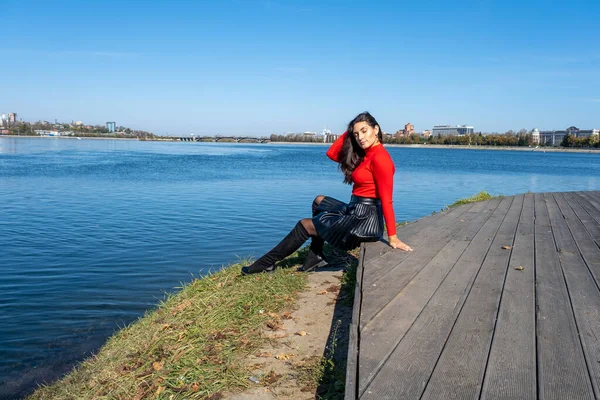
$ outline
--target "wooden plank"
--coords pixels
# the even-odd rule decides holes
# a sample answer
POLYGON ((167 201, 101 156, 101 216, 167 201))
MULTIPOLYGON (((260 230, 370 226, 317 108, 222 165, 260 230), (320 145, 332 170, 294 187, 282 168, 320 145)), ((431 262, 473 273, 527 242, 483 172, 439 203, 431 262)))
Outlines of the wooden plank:
POLYGON ((599 192, 589 192, 584 191, 580 192, 577 192, 578 195, 585 199, 589 203, 592 208, 593 206, 593 210, 590 210, 590 214, 593 215, 600 211, 600 201, 594 194, 599 192))
POLYGON ((554 194, 555 203, 548 207, 551 221, 556 221, 555 237, 559 252, 559 257, 564 273, 579 333, 579 337, 582 343, 586 362, 596 398, 600 398, 600 335, 600 291, 598 285, 598 276, 593 276, 593 271, 600 272, 600 250, 590 236, 567 202, 561 194, 554 194))
POLYGON ((421 399, 425 400, 455 398, 479 398, 501 296, 513 246, 514 246, 516 232, 522 209, 524 196, 520 195, 515 197, 508 212, 497 233, 470 290, 428 383, 421 399), (510 249, 503 249, 502 246, 510 246, 510 249))
POLYGON ((537 321, 538 386, 540 399, 594 399, 572 309, 554 241, 553 229, 556 229, 556 219, 551 223, 548 206, 553 207, 551 195, 535 194, 535 207, 536 213, 535 232, 536 273, 537 321))
MULTIPOLYGON (((494 199, 487 203, 477 203, 468 211, 469 217, 463 214, 463 218, 446 227, 436 230, 435 234, 428 238, 427 243, 415 248, 409 255, 379 279, 373 282, 367 279, 363 282, 364 300, 362 306, 360 323, 361 329, 387 305, 418 273, 456 234, 474 218, 481 213, 486 213, 489 207, 495 209, 500 199, 494 199)), ((365 266, 366 276, 370 273, 371 264, 365 266)))
POLYGON ((532 193, 526 193, 510 260, 503 291, 484 381, 481 398, 487 400, 520 400, 537 399, 535 326, 534 229, 534 202, 532 193), (514 268, 519 266, 523 267, 522 271, 514 268))
POLYGON ((366 247, 365 242, 360 246, 359 261, 356 273, 356 279, 352 320, 349 331, 349 339, 346 374, 345 389, 345 399, 354 400, 357 398, 357 383, 358 369, 357 371, 359 352, 359 346, 360 344, 358 326, 359 327, 360 310, 362 291, 362 277, 364 269, 363 265, 365 257, 366 247))
POLYGON ((585 191, 581 193, 583 193, 587 195, 587 196, 593 203, 596 208, 600 207, 600 191, 585 191))
MULTIPOLYGON (((579 206, 588 214, 589 218, 587 218, 580 213, 578 214, 580 218, 584 223, 590 232, 592 236, 598 245, 600 245, 600 229, 597 227, 600 226, 600 212, 584 197, 582 193, 576 193, 571 195, 570 199, 575 200, 575 203, 579 206), (596 224, 592 223, 595 222, 596 224)), ((577 212, 581 209, 576 208, 577 212)))
POLYGON ((410 329, 389 358, 384 366, 361 395, 361 399, 418 399, 428 380, 452 327, 493 240, 513 200, 513 196, 502 199, 501 203, 470 243, 456 265, 447 276, 410 329))
MULTIPOLYGON (((423 248, 428 242, 433 234, 449 226, 454 226, 462 220, 465 223, 463 215, 475 206, 472 204, 468 204, 456 208, 435 220, 421 229, 418 225, 410 225, 405 228, 401 228, 398 232, 399 237, 408 244, 415 249, 423 248)), ((368 272, 365 277, 364 287, 369 287, 379 279, 402 261, 411 256, 411 252, 390 251, 390 247, 384 244, 386 247, 385 251, 382 251, 379 257, 367 256, 365 267, 368 272)))
MULTIPOLYGON (((442 212, 434 213, 404 225, 397 227, 397 236, 402 240, 412 245, 413 236, 414 236, 430 225, 442 218, 457 218, 457 213, 461 213, 465 211, 457 208, 453 208, 442 212)), ((365 263, 368 264, 373 259, 381 256, 392 250, 387 242, 381 241, 377 242, 369 243, 369 247, 374 249, 376 251, 371 251, 367 254, 365 254, 365 263)))
POLYGON ((582 206, 582 203, 586 203, 589 205, 585 199, 573 193, 563 193, 563 196, 577 216, 589 234, 595 242, 597 246, 600 246, 600 221, 600 213, 593 208, 590 210, 591 214, 582 206))
POLYGON ((482 212, 447 243, 446 245, 415 277, 411 282, 402 289, 389 304, 360 330, 362 351, 359 361, 359 391, 366 387, 382 366, 389 355, 398 344, 461 255, 491 214, 482 212))

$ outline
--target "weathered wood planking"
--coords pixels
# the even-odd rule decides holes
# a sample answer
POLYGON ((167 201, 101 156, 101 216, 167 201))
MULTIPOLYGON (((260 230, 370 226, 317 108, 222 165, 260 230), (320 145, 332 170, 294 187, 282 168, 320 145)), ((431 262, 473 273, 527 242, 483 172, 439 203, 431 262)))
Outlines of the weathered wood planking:
POLYGON ((452 397, 461 398, 477 398, 480 393, 493 332, 508 265, 523 204, 523 195, 515 197, 509 210, 496 235, 473 284, 430 379, 422 399, 443 399, 452 397))
POLYGON ((537 398, 536 357, 535 325, 534 238, 534 201, 532 193, 526 193, 505 281, 495 330, 490 352, 481 398, 497 400, 528 400, 537 398))
MULTIPOLYGON (((475 204, 467 213, 462 214, 461 218, 443 227, 434 229, 422 235, 416 241, 421 244, 415 246, 421 251, 401 254, 397 252, 403 260, 381 276, 378 280, 372 281, 365 279, 363 290, 366 294, 361 307, 361 318, 360 323, 361 329, 370 321, 391 301, 395 298, 399 291, 409 283, 430 260, 434 258, 444 246, 478 215, 487 210, 488 202, 475 204)), ((365 266, 365 271, 370 271, 372 266, 377 264, 381 260, 377 259, 365 266)), ((492 200, 490 208, 495 209, 498 200, 492 200)))
POLYGON ((576 399, 593 399, 589 378, 566 285, 554 240, 553 229, 548 210, 548 203, 554 201, 543 194, 535 193, 535 200, 536 217, 535 222, 536 273, 537 321, 538 385, 540 398, 561 400, 569 398, 576 399))
POLYGON ((549 202, 548 208, 553 227, 556 245, 560 249, 559 256, 569 293, 589 373, 593 377, 592 382, 596 398, 600 398, 600 391, 598 385, 600 381, 600 332, 600 290, 589 268, 591 263, 600 264, 600 252, 591 239, 585 229, 561 194, 557 193, 553 196, 556 203, 549 202))
MULTIPOLYGON (((453 225, 456 220, 460 221, 462 215, 472 208, 474 204, 470 204, 438 214, 438 218, 427 218, 422 224, 420 221, 403 226, 399 228, 397 234, 399 238, 404 241, 412 247, 423 247, 435 232, 453 225)), ((380 250, 379 254, 376 252, 371 252, 366 255, 365 264, 368 265, 369 272, 365 279, 365 286, 371 285, 412 254, 407 252, 390 251, 391 248, 386 243, 379 242, 374 246, 379 249, 384 245, 386 250, 380 250), (376 257, 378 262, 373 262, 376 257)))
POLYGON ((366 244, 361 251, 352 326, 347 375, 346 399, 377 399, 591 399, 600 397, 600 192, 527 194, 459 207, 400 228, 399 233, 416 250, 411 254, 391 250, 384 244, 366 244))
MULTIPOLYGON (((419 398, 426 384, 470 288, 501 223, 504 219, 513 199, 508 197, 502 199, 501 203, 474 238, 453 268, 402 340, 390 355, 385 368, 381 369, 361 394, 363 399, 380 399, 419 398)), ((359 370, 360 375, 367 372, 359 370)))
MULTIPOLYGON (((589 211, 583 205, 589 205, 585 199, 578 195, 573 193, 564 193, 563 196, 569 204, 585 228, 589 233, 591 237, 595 240, 597 245, 600 245, 600 224, 594 217, 593 206, 591 211, 589 211)), ((598 216, 600 220, 600 212, 598 216)))
MULTIPOLYGON (((360 360, 360 370, 370 372, 361 376, 359 387, 365 387, 379 370, 391 352, 403 337, 448 273, 462 254, 473 238, 492 214, 481 211, 472 223, 462 228, 434 258, 416 275, 414 279, 399 292, 394 299, 373 318, 361 331, 361 343, 364 350, 360 360)), ((500 201, 496 201, 493 206, 497 206, 500 201)))

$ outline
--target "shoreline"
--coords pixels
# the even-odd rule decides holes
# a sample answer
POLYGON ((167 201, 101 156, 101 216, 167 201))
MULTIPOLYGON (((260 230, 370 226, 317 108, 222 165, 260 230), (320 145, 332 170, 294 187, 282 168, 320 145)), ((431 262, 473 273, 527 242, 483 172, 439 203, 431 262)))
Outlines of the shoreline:
MULTIPOLYGON (((596 153, 600 154, 600 148, 573 148, 551 147, 540 147, 536 148, 520 146, 485 146, 423 144, 396 144, 386 143, 384 147, 397 148, 430 149, 472 150, 514 151, 531 152, 561 152, 584 153, 596 153)), ((24 138, 47 139, 95 140, 118 140, 148 142, 157 142, 176 143, 181 141, 167 138, 155 139, 124 138, 108 137, 58 136, 0 135, 0 138, 24 138)), ((246 142, 242 143, 232 142, 220 142, 218 143, 237 144, 247 144, 268 145, 272 144, 281 145, 291 145, 329 146, 333 143, 311 142, 271 142, 265 143, 258 143, 246 142)), ((214 142, 190 142, 193 143, 216 143, 214 142)))
MULTIPOLYGON (((86 139, 95 140, 116 140, 137 141, 141 141, 137 138, 128 138, 106 137, 93 137, 71 136, 36 136, 30 135, 32 136, 26 135, 0 135, 0 138, 15 138, 22 139, 26 138, 35 139, 60 139, 83 140, 88 140, 86 139)), ((154 140, 141 140, 144 141, 156 141, 154 140)))

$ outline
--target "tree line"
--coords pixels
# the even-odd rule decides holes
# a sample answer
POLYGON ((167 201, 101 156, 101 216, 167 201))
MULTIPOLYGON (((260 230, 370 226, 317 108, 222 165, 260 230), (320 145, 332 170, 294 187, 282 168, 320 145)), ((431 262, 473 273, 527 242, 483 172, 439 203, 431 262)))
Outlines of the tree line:
MULTIPOLYGON (((479 146, 501 146, 510 147, 551 146, 551 144, 539 144, 534 142, 532 132, 524 129, 517 131, 508 131, 504 133, 496 133, 484 134, 480 132, 467 135, 455 136, 456 135, 432 136, 426 138, 421 135, 412 135, 401 137, 384 135, 384 143, 389 144, 417 144, 479 146)), ((567 134, 561 143, 561 147, 584 148, 596 148, 600 147, 598 135, 578 138, 573 135, 567 134)), ((298 134, 292 134, 282 135, 272 134, 269 139, 274 142, 323 143, 323 137, 310 135, 298 134)))
POLYGON ((51 123, 46 121, 28 122, 19 121, 18 123, 8 128, 9 134, 27 136, 36 136, 36 130, 56 131, 65 133, 71 131, 73 136, 86 137, 113 137, 117 138, 122 137, 135 137, 151 139, 156 137, 153 133, 141 130, 135 130, 122 126, 116 127, 116 132, 110 132, 106 126, 102 125, 87 126, 83 125, 73 125, 66 123, 51 123))

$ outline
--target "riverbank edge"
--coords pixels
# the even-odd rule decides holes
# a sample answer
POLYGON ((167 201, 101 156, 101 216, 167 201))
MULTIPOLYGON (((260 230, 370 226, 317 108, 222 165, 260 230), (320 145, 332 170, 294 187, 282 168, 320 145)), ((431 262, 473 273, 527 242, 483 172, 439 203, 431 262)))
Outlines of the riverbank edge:
MULTIPOLYGON (((154 309, 111 336, 96 354, 83 361, 64 377, 31 393, 26 399, 94 399, 98 398, 135 399, 153 398, 176 399, 219 399, 225 393, 240 393, 257 385, 251 380, 251 371, 245 363, 246 358, 254 355, 274 337, 264 334, 265 330, 277 330, 278 321, 286 318, 295 307, 298 297, 308 289, 308 274, 296 272, 295 267, 301 265, 307 248, 300 250, 280 263, 281 267, 271 274, 240 276, 240 269, 247 261, 230 265, 180 287, 178 292, 170 295, 154 309)), ((312 376, 313 390, 319 384, 323 368, 318 362, 311 365, 311 371, 304 371, 303 375, 312 376)), ((354 281, 350 278, 346 286, 353 290, 354 281)))
MULTIPOLYGON (((492 146, 458 145, 417 144, 390 144, 384 144, 385 147, 402 148, 429 149, 448 149, 471 150, 521 151, 528 152, 561 152, 584 153, 595 153, 600 154, 600 148, 574 148, 552 147, 536 147, 538 148, 519 146, 492 146)), ((103 140, 119 140, 149 142, 156 142, 175 143, 180 141, 168 138, 153 139, 124 138, 102 137, 57 136, 50 137, 46 136, 30 136, 0 135, 0 138, 25 138, 48 139, 103 140)), ((220 142, 218 143, 268 145, 272 144, 281 145, 298 145, 331 146, 332 143, 310 142, 270 142, 264 143, 259 143, 245 142, 241 143, 233 142, 220 142)), ((216 143, 214 142, 190 142, 190 144, 195 143, 216 143)))

